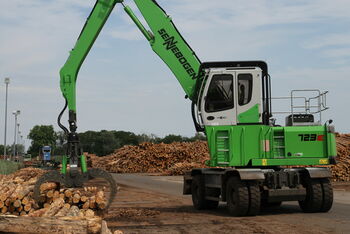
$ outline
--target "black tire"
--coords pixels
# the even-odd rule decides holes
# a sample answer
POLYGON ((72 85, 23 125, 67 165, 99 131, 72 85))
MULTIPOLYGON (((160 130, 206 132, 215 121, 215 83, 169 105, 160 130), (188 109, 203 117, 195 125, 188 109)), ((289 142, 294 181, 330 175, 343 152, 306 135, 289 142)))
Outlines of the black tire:
POLYGON ((299 201, 299 205, 303 212, 307 213, 311 213, 320 212, 322 208, 323 201, 323 197, 322 186, 320 181, 316 179, 308 179, 305 181, 306 193, 306 197, 304 201, 299 201))
POLYGON ((320 212, 327 212, 332 208, 333 202, 333 189, 331 183, 329 179, 323 179, 319 182, 321 182, 323 199, 321 208, 320 212))
MULTIPOLYGON (((220 190, 216 188, 206 188, 205 193, 206 196, 215 197, 219 199, 220 195, 220 190)), ((219 201, 207 200, 206 201, 206 209, 216 209, 218 207, 219 203, 219 201)))
POLYGON ((219 201, 206 200, 205 197, 206 196, 205 192, 205 188, 204 177, 201 175, 195 175, 193 178, 191 187, 192 197, 193 206, 198 210, 209 209, 214 209, 218 207, 219 201))
POLYGON ((232 177, 228 179, 226 189, 227 209, 232 216, 245 216, 248 214, 249 210, 249 190, 247 184, 239 179, 238 177, 232 177))
POLYGON ((255 182, 248 182, 249 198, 249 207, 247 215, 251 216, 255 216, 256 215, 260 212, 261 202, 261 195, 259 185, 255 182))

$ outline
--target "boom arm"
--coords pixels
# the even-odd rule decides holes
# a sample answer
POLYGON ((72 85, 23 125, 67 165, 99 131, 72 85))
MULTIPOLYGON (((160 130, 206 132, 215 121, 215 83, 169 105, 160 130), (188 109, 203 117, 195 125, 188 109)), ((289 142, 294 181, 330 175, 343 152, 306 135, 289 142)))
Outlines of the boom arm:
MULTIPOLYGON (((130 7, 123 5, 125 10, 135 23, 150 43, 151 47, 168 66, 174 74, 188 97, 192 99, 195 93, 195 86, 198 75, 199 68, 201 63, 196 55, 177 30, 171 19, 154 0, 134 0, 138 8, 146 20, 152 32, 147 31, 132 11, 130 7)), ((123 0, 97 0, 97 1, 80 35, 65 64, 60 71, 60 84, 63 95, 67 101, 70 114, 70 123, 75 122, 76 106, 76 84, 77 76, 81 66, 117 2, 122 4, 123 0)))
MULTIPOLYGON (((148 31, 142 24, 132 11, 130 7, 124 5, 122 0, 97 0, 95 6, 90 14, 80 35, 65 64, 60 71, 60 85, 62 93, 66 101, 66 106, 59 116, 58 123, 68 136, 68 140, 67 155, 70 160, 70 165, 77 165, 79 155, 83 172, 87 171, 86 164, 79 145, 79 140, 76 131, 76 84, 77 76, 81 66, 108 18, 117 3, 122 3, 126 12, 131 18, 149 42, 152 48, 168 66, 174 74, 188 97, 193 100, 196 93, 196 83, 200 77, 199 72, 201 63, 193 51, 177 30, 171 19, 159 5, 153 0, 133 0, 150 27, 151 31, 148 31), (60 121, 62 115, 67 106, 69 110, 69 130, 62 125, 60 121)), ((61 171, 65 173, 66 158, 61 171)))

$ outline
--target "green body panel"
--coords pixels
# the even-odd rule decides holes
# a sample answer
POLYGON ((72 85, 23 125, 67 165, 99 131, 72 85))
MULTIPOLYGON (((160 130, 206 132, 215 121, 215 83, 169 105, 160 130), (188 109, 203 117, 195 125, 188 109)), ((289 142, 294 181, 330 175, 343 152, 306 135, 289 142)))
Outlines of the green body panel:
POLYGON ((195 94, 196 85, 196 81, 198 77, 198 73, 201 63, 193 51, 180 34, 172 22, 171 18, 161 9, 155 1, 151 0, 134 0, 139 9, 153 33, 154 38, 150 42, 152 49, 167 65, 174 74, 187 95, 192 100, 195 94))
POLYGON ((289 127, 274 127, 262 125, 239 125, 235 126, 206 126, 205 130, 207 137, 209 150, 211 158, 207 164, 210 166, 270 166, 296 165, 322 165, 329 164, 329 158, 336 155, 335 142, 334 133, 329 133, 326 126, 305 126, 301 127, 297 126, 289 127))
POLYGON ((239 114, 238 117, 238 122, 241 123, 258 123, 259 121, 260 116, 259 115, 259 104, 257 104, 248 110, 244 112, 239 114))

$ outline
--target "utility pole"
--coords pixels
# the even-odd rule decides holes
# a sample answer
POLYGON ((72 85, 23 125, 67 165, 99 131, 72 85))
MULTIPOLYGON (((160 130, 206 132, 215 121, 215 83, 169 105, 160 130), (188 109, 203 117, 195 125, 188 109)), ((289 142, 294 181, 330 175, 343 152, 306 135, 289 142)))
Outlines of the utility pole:
POLYGON ((20 113, 20 110, 16 110, 18 111, 14 111, 13 113, 15 117, 15 122, 14 137, 13 152, 13 159, 15 158, 16 154, 16 146, 17 130, 17 117, 20 113))
POLYGON ((6 95, 5 100, 5 119, 4 136, 4 159, 6 159, 7 155, 7 151, 6 153, 7 148, 7 144, 6 140, 7 136, 7 111, 8 95, 8 86, 10 82, 10 78, 5 78, 4 83, 5 81, 6 88, 5 97, 6 95))
POLYGON ((20 146, 18 145, 22 144, 20 142, 20 133, 21 135, 20 129, 20 125, 21 124, 17 123, 17 140, 16 147, 18 147, 20 148, 17 148, 17 154, 19 157, 21 152, 20 149, 21 149, 20 146))

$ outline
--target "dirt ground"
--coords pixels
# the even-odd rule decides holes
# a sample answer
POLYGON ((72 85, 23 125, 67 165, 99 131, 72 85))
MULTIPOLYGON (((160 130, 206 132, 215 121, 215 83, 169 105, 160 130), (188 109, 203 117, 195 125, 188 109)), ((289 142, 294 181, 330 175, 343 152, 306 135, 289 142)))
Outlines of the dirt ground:
POLYGON ((105 218, 109 227, 113 230, 121 230, 125 233, 222 233, 317 233, 328 233, 333 232, 332 229, 325 230, 324 228, 310 227, 307 222, 303 223, 298 222, 294 223, 289 220, 290 213, 301 212, 292 208, 277 216, 285 216, 285 222, 280 218, 273 218, 274 210, 263 211, 260 216, 239 218, 235 217, 230 217, 226 211, 225 206, 221 205, 218 209, 211 211, 197 211, 192 206, 191 199, 168 195, 122 185, 114 202, 105 218))

